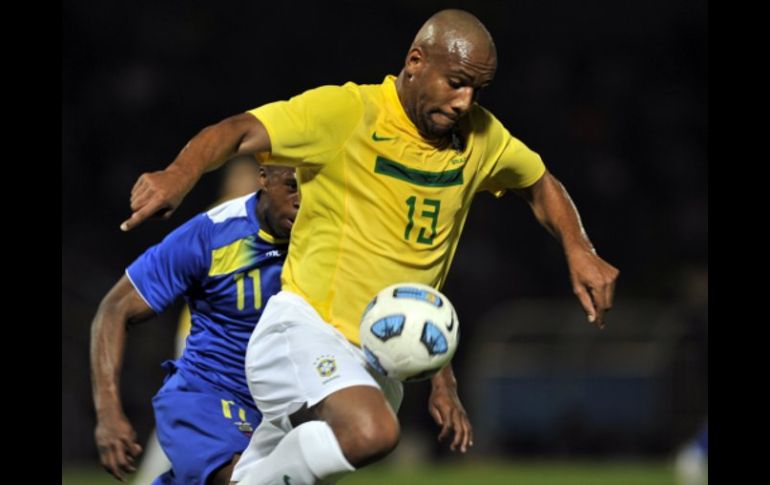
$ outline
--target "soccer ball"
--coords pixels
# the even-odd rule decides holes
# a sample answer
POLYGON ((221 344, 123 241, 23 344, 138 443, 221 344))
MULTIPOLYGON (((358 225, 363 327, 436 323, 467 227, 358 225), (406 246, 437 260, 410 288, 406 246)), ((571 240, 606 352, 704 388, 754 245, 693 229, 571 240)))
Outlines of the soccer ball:
POLYGON ((459 340, 459 324, 456 312, 447 297, 433 288, 423 284, 406 282, 395 284, 380 291, 364 310, 360 326, 361 347, 370 366, 383 375, 403 381, 414 381, 428 379, 449 362, 454 354, 459 340))

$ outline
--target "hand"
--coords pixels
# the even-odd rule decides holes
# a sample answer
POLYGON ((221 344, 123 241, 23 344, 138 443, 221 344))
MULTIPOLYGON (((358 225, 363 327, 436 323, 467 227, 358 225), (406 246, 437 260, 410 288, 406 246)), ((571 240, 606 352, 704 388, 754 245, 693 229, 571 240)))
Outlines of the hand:
POLYGON ((615 284, 619 274, 619 270, 601 258, 592 250, 580 249, 568 254, 568 262, 573 291, 578 298, 586 313, 588 322, 593 323, 600 329, 604 329, 604 313, 611 309, 614 296, 615 284))
POLYGON ((154 215, 168 220, 198 179, 172 166, 164 170, 142 174, 134 185, 131 194, 130 205, 133 212, 130 218, 121 224, 121 230, 128 231, 154 215))
POLYGON ((473 446, 473 431, 467 414, 458 396, 456 386, 434 385, 429 400, 429 412, 438 425, 442 428, 437 440, 441 441, 454 432, 454 437, 450 446, 451 451, 456 451, 458 447, 461 452, 465 453, 469 447, 473 446))
POLYGON ((135 463, 143 448, 136 441, 136 433, 124 415, 121 413, 117 416, 99 419, 95 432, 95 439, 102 466, 117 479, 123 481, 126 473, 134 472, 136 470, 135 463))

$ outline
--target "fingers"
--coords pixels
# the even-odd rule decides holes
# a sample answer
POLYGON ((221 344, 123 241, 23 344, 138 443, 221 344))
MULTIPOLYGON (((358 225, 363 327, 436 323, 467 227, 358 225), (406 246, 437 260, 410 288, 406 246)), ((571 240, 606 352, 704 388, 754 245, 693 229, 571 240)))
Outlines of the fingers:
POLYGON ((131 443, 129 450, 133 458, 137 458, 141 453, 143 449, 142 450, 142 446, 135 442, 131 443))
POLYGON ((619 270, 613 267, 612 270, 613 270, 610 282, 607 289, 608 301, 608 305, 607 309, 609 310, 612 306, 614 300, 615 286, 617 279, 619 275, 619 270))
POLYGON ((452 413, 453 417, 453 427, 455 431, 454 439, 450 447, 453 452, 459 449, 462 453, 466 453, 469 447, 472 446, 472 428, 466 414, 462 410, 455 408, 452 413))
POLYGON ((450 432, 452 429, 452 423, 451 419, 448 418, 443 420, 443 424, 442 428, 438 437, 438 441, 440 442, 447 438, 450 434, 450 432))
POLYGON ((592 289, 590 293, 593 299, 595 311, 596 309, 594 324, 600 329, 604 329, 604 314, 607 307, 603 302, 604 298, 604 292, 595 290, 592 289))
POLYGON ((101 464, 106 471, 120 480, 121 478, 118 474, 115 458, 115 456, 111 449, 111 445, 107 447, 99 447, 100 455, 100 460, 101 464))
POLYGON ((121 224, 120 229, 125 232, 130 230, 137 226, 158 212, 163 210, 163 217, 169 217, 172 211, 165 207, 160 199, 150 199, 146 204, 134 211, 130 218, 125 221, 121 224))
POLYGON ((465 453, 473 444, 473 435, 472 428, 465 412, 458 408, 452 408, 442 413, 436 406, 430 406, 430 412, 434 419, 442 428, 438 436, 438 441, 442 441, 453 433, 453 438, 450 446, 450 450, 465 453))
POLYGON ((464 454, 465 450, 464 443, 466 439, 466 431, 464 427, 461 419, 459 419, 457 412, 453 412, 453 418, 454 438, 450 446, 450 450, 455 451, 462 445, 463 445, 460 449, 464 454))
POLYGON ((451 427, 451 423, 449 419, 445 419, 441 411, 438 407, 434 405, 429 405, 429 412, 439 426, 443 427, 442 428, 438 436, 438 441, 440 442, 448 436, 451 427))
POLYGON ((131 194, 132 199, 137 192, 146 187, 146 174, 142 174, 137 180, 133 187, 132 186, 131 194))
POLYGON ((135 464, 141 450, 141 446, 132 439, 124 438, 121 444, 120 451, 123 455, 123 459, 119 463, 123 471, 130 473, 136 471, 136 467, 135 464))
POLYGON ((120 475, 120 479, 122 480, 124 473, 128 471, 128 464, 123 444, 119 442, 114 447, 115 459, 117 467, 117 471, 120 475))
POLYGON ((123 440, 114 442, 107 446, 100 447, 100 461, 105 470, 119 480, 123 481, 127 473, 131 473, 136 471, 136 459, 143 448, 138 444, 130 440, 123 440))
POLYGON ((130 207, 133 212, 130 218, 123 222, 120 227, 122 231, 129 231, 149 218, 157 215, 165 219, 169 218, 174 211, 174 207, 168 196, 168 181, 161 176, 162 172, 154 172, 142 174, 137 181, 132 189, 130 199, 130 207))
POLYGON ((442 426, 444 421, 439 410, 436 406, 430 404, 429 408, 429 412, 436 422, 438 425, 442 426))
MULTIPOLYGON (((594 302, 591 296, 582 285, 576 286, 573 291, 579 300, 583 308, 587 315, 588 323, 595 323, 597 320, 597 311, 594 305, 594 302)), ((601 328, 600 322, 595 324, 601 328)))
POLYGON ((591 287, 590 292, 596 311, 596 323, 599 328, 604 328, 604 314, 611 310, 614 297, 615 282, 619 271, 610 265, 609 272, 605 272, 605 278, 595 287, 591 287))
POLYGON ((147 204, 147 203, 152 197, 153 192, 148 185, 143 188, 138 190, 134 193, 132 192, 130 199, 130 206, 132 210, 135 210, 147 204))
POLYGON ((101 449, 101 462, 106 471, 112 475, 117 479, 123 481, 124 476, 118 455, 119 445, 114 443, 101 449))

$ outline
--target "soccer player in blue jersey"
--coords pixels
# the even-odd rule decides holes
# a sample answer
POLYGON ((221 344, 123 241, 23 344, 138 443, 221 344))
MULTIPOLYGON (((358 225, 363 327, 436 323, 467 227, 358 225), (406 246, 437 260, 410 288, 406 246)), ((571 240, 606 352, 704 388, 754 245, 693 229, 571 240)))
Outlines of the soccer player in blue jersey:
MULTIPOLYGON (((573 290, 590 323, 603 328, 605 312, 611 309, 618 270, 598 255, 583 227, 577 210, 564 187, 546 168, 540 156, 514 137, 493 114, 477 103, 479 92, 493 80, 497 65, 496 47, 489 32, 475 16, 460 10, 444 10, 431 17, 417 33, 398 76, 387 76, 381 84, 367 85, 353 83, 315 88, 285 101, 274 102, 224 120, 201 131, 165 170, 141 175, 131 194, 132 216, 121 225, 127 231, 154 214, 169 215, 202 175, 235 154, 260 154, 267 163, 296 166, 304 204, 293 230, 288 259, 282 274, 282 291, 271 299, 249 343, 245 362, 249 386, 265 421, 287 432, 277 445, 266 446, 257 433, 234 470, 233 479, 243 485, 289 483, 296 485, 334 479, 386 456, 398 443, 401 428, 396 415, 402 392, 400 383, 368 372, 358 341, 359 320, 370 299, 382 288, 401 281, 414 281, 440 289, 446 280, 473 197, 484 190, 499 197, 509 189, 528 202, 539 222, 559 240, 563 249, 573 290)), ((450 449, 465 452, 473 443, 472 426, 459 398, 451 364, 432 377, 428 409, 441 429, 440 438, 452 436, 450 449)))
MULTIPOLYGON (((261 188, 260 165, 254 157, 246 155, 228 161, 223 170, 223 175, 217 199, 209 208, 213 208, 227 201, 253 193, 261 188)), ((154 428, 144 447, 140 463, 130 482, 135 485, 150 485, 155 478, 171 468, 171 464, 159 444, 154 428)), ((190 329, 191 324, 189 307, 185 304, 179 316, 178 327, 174 344, 174 358, 181 358, 190 329)))
MULTIPOLYGON (((132 472, 141 447, 135 442, 135 433, 122 408, 119 390, 119 381, 127 328, 165 310, 178 297, 183 295, 190 308, 192 324, 185 351, 179 359, 163 363, 167 376, 163 386, 153 399, 158 438, 172 465, 172 469, 155 479, 155 484, 184 484, 227 483, 235 463, 262 419, 250 395, 244 375, 244 358, 248 341, 268 299, 280 290, 280 274, 287 252, 288 239, 299 207, 299 197, 294 169, 282 167, 261 167, 262 190, 224 203, 193 218, 172 232, 159 244, 150 248, 128 267, 125 274, 102 300, 92 324, 91 357, 93 396, 98 420, 95 435, 102 465, 121 481, 127 472, 132 472)), ((261 433, 271 433, 269 427, 261 427, 261 433)))

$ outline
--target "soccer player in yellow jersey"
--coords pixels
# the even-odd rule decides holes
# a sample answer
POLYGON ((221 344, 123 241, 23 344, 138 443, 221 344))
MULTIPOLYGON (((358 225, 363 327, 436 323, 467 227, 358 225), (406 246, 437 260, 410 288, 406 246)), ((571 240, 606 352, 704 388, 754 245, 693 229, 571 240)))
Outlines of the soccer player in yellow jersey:
MULTIPOLYGON (((499 196, 509 188, 529 202, 538 220, 562 242, 574 291, 591 322, 602 328, 606 311, 611 307, 618 270, 598 256, 584 230, 577 211, 561 183, 547 171, 540 157, 511 135, 495 117, 476 102, 479 92, 492 81, 496 68, 496 48, 489 32, 475 16, 460 10, 444 10, 431 17, 417 33, 398 77, 387 76, 381 85, 326 86, 228 118, 196 135, 164 171, 141 175, 131 194, 132 215, 121 227, 127 231, 155 213, 168 217, 204 172, 241 153, 259 154, 269 163, 296 166, 303 202, 292 231, 289 254, 282 276, 282 292, 270 300, 251 339, 245 361, 250 390, 265 418, 287 432, 280 440, 259 440, 258 431, 231 477, 241 483, 310 483, 340 476, 383 457, 397 445, 400 431, 396 414, 402 391, 400 383, 367 373, 358 344, 358 321, 368 301, 382 288, 398 281, 417 281, 439 288, 444 284, 474 194, 483 190, 499 196)), ((458 396, 451 364, 434 376, 428 409, 441 428, 440 439, 453 434, 451 448, 465 452, 473 443, 472 427, 458 396)))

